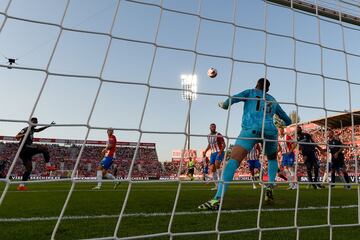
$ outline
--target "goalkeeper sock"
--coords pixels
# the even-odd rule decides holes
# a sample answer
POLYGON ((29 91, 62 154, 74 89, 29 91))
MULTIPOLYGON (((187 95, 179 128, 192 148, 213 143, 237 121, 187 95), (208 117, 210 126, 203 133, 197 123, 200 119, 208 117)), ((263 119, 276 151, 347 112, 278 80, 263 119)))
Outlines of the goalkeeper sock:
POLYGON ((98 183, 97 186, 100 187, 102 186, 102 181, 101 183, 102 177, 102 173, 103 175, 102 170, 98 170, 97 173, 97 179, 98 183))
MULTIPOLYGON (((233 159, 230 159, 226 165, 226 166, 223 172, 223 180, 226 181, 232 181, 235 173, 239 165, 238 161, 233 159)), ((225 184, 225 187, 223 183, 219 183, 216 195, 215 195, 214 199, 220 199, 222 194, 223 188, 224 186, 224 195, 229 184, 225 184)))
POLYGON ((278 169, 278 165, 277 160, 270 160, 269 158, 268 163, 268 168, 269 182, 271 185, 275 185, 277 171, 278 169))

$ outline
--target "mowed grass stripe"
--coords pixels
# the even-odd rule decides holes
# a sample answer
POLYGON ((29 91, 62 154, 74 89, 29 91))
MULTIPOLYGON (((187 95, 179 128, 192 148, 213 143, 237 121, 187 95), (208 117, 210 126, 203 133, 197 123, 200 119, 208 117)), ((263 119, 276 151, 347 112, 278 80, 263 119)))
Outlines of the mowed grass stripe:
MULTIPOLYGON (((51 221, 56 220, 59 218, 56 216, 52 217, 41 217, 19 218, 0 218, 0 222, 19 222, 40 221, 51 221)), ((114 218, 118 218, 119 215, 90 215, 86 216, 64 216, 62 220, 70 220, 91 219, 114 218)), ((170 212, 166 213, 132 213, 124 214, 123 217, 146 217, 167 216, 171 216, 170 212)), ((192 211, 194 212, 188 211, 190 212, 176 212, 175 214, 176 216, 193 215, 202 215, 217 214, 217 211, 192 211)), ((222 210, 220 214, 230 214, 241 213, 254 212, 258 212, 258 209, 240 209, 236 210, 222 210)), ((280 212, 295 211, 295 208, 276 208, 272 209, 262 209, 261 212, 280 212)), ((318 207, 310 207, 303 208, 298 208, 298 211, 315 210, 328 209, 328 206, 318 207)), ((357 208, 359 205, 347 205, 343 206, 331 206, 331 209, 342 209, 357 208)))

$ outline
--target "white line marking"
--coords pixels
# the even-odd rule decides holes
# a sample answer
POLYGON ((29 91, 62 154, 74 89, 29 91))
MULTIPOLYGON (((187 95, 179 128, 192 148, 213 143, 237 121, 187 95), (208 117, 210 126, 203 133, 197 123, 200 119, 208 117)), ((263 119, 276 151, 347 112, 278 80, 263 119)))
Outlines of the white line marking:
MULTIPOLYGON (((59 218, 55 216, 53 217, 41 217, 19 218, 0 218, 0 222, 20 222, 43 221, 54 221, 59 218)), ((88 215, 86 216, 64 216, 62 220, 74 220, 95 219, 118 218, 118 215, 88 215)), ((170 216, 171 212, 166 213, 132 213, 124 214, 124 217, 147 217, 166 216, 170 216)), ((217 214, 217 211, 189 211, 185 212, 178 212, 174 214, 178 216, 193 215, 204 215, 217 214)), ((222 210, 222 213, 229 214, 240 213, 253 212, 257 212, 259 209, 240 209, 236 210, 222 210)), ((295 211, 295 208, 275 208, 271 209, 262 209, 262 212, 276 212, 295 211)), ((319 207, 314 207, 310 206, 305 208, 298 208, 299 211, 314 210, 318 210, 327 209, 327 206, 319 207)), ((357 208, 359 205, 346 205, 342 206, 332 206, 331 209, 342 209, 357 208)))

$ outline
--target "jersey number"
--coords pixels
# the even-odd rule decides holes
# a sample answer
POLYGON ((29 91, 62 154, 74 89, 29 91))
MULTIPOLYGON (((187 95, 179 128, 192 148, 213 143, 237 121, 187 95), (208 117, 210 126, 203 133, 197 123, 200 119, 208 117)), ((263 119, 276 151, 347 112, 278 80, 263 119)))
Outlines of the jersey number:
MULTIPOLYGON (((260 111, 260 102, 261 98, 260 96, 256 96, 256 98, 258 98, 256 106, 256 111, 260 111)), ((266 111, 267 113, 271 113, 271 111, 272 103, 270 102, 268 102, 266 107, 266 111)))

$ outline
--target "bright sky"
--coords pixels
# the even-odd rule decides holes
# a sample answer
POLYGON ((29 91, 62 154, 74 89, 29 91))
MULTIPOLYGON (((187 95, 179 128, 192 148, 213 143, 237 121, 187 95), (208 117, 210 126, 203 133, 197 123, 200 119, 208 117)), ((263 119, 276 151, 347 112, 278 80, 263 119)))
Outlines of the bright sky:
MULTIPOLYGON (((218 131, 231 138, 236 138, 241 129, 242 104, 236 104, 229 113, 217 107, 217 103, 226 97, 217 95, 235 94, 245 89, 254 87, 257 79, 266 75, 271 82, 270 92, 278 101, 288 103, 282 105, 286 112, 296 109, 295 103, 302 105, 298 110, 302 121, 325 117, 325 109, 314 109, 310 107, 326 107, 328 116, 350 109, 349 98, 353 109, 360 109, 360 47, 360 28, 352 25, 343 24, 352 28, 341 28, 338 22, 321 20, 319 25, 316 17, 271 4, 267 4, 261 0, 237 0, 235 41, 233 42, 234 25, 225 22, 233 22, 233 0, 202 0, 200 13, 202 17, 215 19, 223 22, 201 20, 195 15, 188 15, 166 10, 171 9, 199 15, 199 0, 163 0, 163 11, 157 6, 161 1, 143 0, 138 2, 155 4, 140 4, 134 1, 121 1, 112 32, 113 40, 102 72, 102 68, 110 38, 105 34, 109 33, 116 8, 117 0, 71 0, 63 22, 65 28, 102 33, 96 34, 63 30, 57 46, 56 41, 61 29, 54 25, 35 23, 9 18, 4 23, 7 0, 0 0, 0 26, 4 25, 0 35, 0 51, 1 55, 0 80, 1 87, 0 102, 0 135, 14 135, 27 124, 10 122, 14 120, 28 120, 45 79, 47 66, 50 73, 34 113, 42 124, 48 123, 84 125, 88 122, 93 127, 111 127, 123 129, 115 132, 120 141, 137 141, 140 135, 138 129, 147 132, 142 134, 141 142, 156 142, 160 161, 171 160, 171 150, 184 148, 185 136, 177 133, 184 132, 188 106, 187 102, 181 100, 181 74, 197 73, 199 94, 191 109, 191 134, 206 135, 209 131, 209 123, 216 122, 218 131), (25 69, 7 69, 5 57, 17 59, 18 66, 25 69), (214 79, 208 78, 206 74, 209 67, 218 69, 218 76, 214 79), (114 82, 103 82, 92 115, 90 114, 100 83, 100 78, 114 82), (232 66, 231 53, 234 46, 233 76, 230 80, 232 66), (149 88, 146 83, 151 87, 143 117, 144 105, 149 88), (194 55, 195 48, 198 53, 209 54, 214 56, 194 55), (77 75, 77 77, 59 76, 55 74, 77 75), (156 34, 160 15, 161 19, 157 39, 156 34), (294 42, 293 33, 296 38, 307 42, 294 42), (322 46, 333 49, 321 48, 318 44, 320 38, 322 46), (307 73, 295 73, 294 68, 307 73), (351 55, 345 55, 343 46, 351 55), (27 68, 40 69, 44 71, 35 71, 27 68), (160 47, 143 42, 155 43, 160 47), (50 57, 56 44, 55 53, 50 57), (175 88, 173 90, 159 88, 175 88), (265 61, 270 67, 265 67, 265 61)), ((66 5, 66 0, 12 0, 7 13, 9 16, 56 24, 60 24, 66 5)), ((86 126, 56 126, 38 134, 38 137, 85 139, 86 126)), ((191 137, 191 147, 196 149, 205 148, 207 144, 206 137, 191 137)), ((102 130, 91 130, 89 139, 106 140, 106 132, 102 130)))

